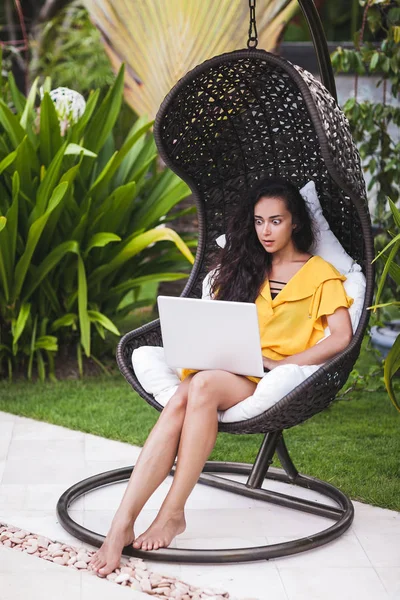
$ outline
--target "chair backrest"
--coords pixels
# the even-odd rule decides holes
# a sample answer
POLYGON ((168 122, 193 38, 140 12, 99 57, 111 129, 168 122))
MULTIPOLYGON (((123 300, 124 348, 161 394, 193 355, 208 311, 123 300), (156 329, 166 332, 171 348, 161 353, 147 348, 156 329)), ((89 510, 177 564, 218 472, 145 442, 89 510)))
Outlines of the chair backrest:
POLYGON ((362 267, 367 276, 367 291, 366 304, 372 300, 373 274, 370 264, 373 257, 371 227, 359 155, 351 136, 347 120, 328 91, 309 73, 281 58, 261 50, 241 50, 210 59, 192 70, 175 85, 160 107, 155 124, 155 139, 162 158, 192 189, 197 206, 199 219, 199 244, 195 265, 183 294, 200 297, 201 284, 218 249, 214 240, 226 230, 226 222, 234 207, 239 203, 256 180, 269 175, 280 175, 288 178, 300 187, 311 179, 315 181, 324 214, 331 228, 346 250, 362 267))

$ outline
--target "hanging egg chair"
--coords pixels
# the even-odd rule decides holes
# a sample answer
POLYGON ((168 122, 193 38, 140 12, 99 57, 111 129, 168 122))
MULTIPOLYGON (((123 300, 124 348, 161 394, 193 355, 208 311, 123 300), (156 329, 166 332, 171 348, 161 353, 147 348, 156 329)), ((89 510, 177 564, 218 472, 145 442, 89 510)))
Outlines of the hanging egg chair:
MULTIPOLYGON (((344 351, 325 363, 313 374, 270 408, 255 417, 232 423, 219 423, 219 430, 235 434, 264 433, 265 437, 254 464, 207 462, 198 482, 238 494, 331 519, 334 524, 318 533, 288 542, 259 547, 216 550, 180 550, 169 548, 150 553, 127 546, 124 553, 157 561, 198 562, 235 562, 273 558, 312 549, 336 538, 348 529, 353 519, 354 509, 346 495, 330 484, 298 473, 284 444, 283 431, 302 422, 328 407, 346 381, 359 354, 369 315, 367 308, 372 304, 374 275, 371 263, 373 259, 373 242, 364 182, 358 152, 352 139, 347 121, 336 102, 336 90, 327 45, 313 0, 298 0, 311 30, 318 61, 322 83, 301 68, 280 57, 256 48, 256 35, 250 35, 248 48, 214 57, 193 69, 179 81, 165 98, 156 117, 154 133, 160 155, 167 165, 191 187, 198 211, 199 237, 195 263, 182 296, 201 298, 202 284, 218 250, 215 241, 225 231, 227 219, 255 182, 265 176, 282 175, 300 187, 310 180, 315 182, 325 218, 345 250, 361 267, 366 279, 366 288, 362 313, 352 341, 344 351), (261 488, 266 478, 314 490, 330 499, 327 504, 261 488), (249 476, 245 485, 215 474, 230 473, 249 476), (269 468, 276 451, 283 469, 269 468)), ((61 496, 57 508, 60 521, 68 531, 83 541, 99 546, 105 539, 74 522, 68 513, 69 506, 81 495, 101 486, 129 479, 133 466, 97 475, 74 485, 61 496)), ((131 363, 132 351, 142 346, 162 346, 160 324, 157 320, 125 335, 118 344, 117 359, 120 370, 132 387, 154 408, 162 411, 162 407, 139 383, 131 363)))

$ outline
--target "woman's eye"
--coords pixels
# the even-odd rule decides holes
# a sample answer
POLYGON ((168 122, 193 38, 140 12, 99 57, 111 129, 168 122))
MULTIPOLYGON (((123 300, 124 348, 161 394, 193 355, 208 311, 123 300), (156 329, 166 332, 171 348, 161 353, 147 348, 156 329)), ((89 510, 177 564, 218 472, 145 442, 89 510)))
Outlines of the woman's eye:
POLYGON ((281 223, 281 220, 277 219, 273 220, 273 222, 272 220, 273 224, 277 225, 281 223))
POLYGON ((262 221, 258 219, 256 219, 255 222, 256 225, 261 225, 262 223, 262 221))

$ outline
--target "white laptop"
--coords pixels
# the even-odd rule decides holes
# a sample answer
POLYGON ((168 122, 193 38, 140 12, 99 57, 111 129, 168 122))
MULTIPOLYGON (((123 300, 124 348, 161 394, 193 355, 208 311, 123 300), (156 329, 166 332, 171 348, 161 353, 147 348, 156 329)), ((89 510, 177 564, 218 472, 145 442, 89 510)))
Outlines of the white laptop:
POLYGON ((168 365, 177 368, 187 368, 200 370, 217 369, 225 370, 237 374, 260 377, 264 376, 259 330, 256 307, 254 303, 194 299, 177 297, 158 296, 158 305, 165 358, 168 365))

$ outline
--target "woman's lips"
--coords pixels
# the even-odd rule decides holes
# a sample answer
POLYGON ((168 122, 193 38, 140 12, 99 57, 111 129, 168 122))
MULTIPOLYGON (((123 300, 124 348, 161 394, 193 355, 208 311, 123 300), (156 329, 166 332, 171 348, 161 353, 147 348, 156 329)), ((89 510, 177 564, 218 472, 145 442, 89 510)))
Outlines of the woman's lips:
POLYGON ((265 245, 269 246, 273 244, 275 242, 272 240, 265 240, 264 243, 265 245))

